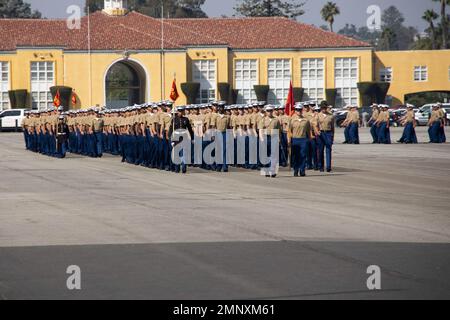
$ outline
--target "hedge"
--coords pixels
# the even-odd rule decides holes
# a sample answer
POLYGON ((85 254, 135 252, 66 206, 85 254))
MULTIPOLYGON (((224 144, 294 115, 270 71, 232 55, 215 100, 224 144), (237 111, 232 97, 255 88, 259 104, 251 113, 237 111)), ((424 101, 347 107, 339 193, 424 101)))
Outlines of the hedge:
POLYGON ((181 89, 187 99, 187 104, 195 104, 197 98, 199 93, 200 87, 200 83, 194 82, 187 82, 185 83, 181 83, 181 89))

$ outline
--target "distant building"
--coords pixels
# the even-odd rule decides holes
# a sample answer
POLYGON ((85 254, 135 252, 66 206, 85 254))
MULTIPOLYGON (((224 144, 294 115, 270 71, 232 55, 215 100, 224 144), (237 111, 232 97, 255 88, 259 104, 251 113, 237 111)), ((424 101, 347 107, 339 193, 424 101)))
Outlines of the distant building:
MULTIPOLYGON (((294 86, 305 88, 304 100, 321 100, 326 98, 325 89, 337 88, 336 106, 361 103, 357 82, 388 81, 392 83, 388 95, 393 104, 402 103, 406 94, 425 91, 445 91, 450 89, 450 50, 428 51, 375 52, 369 44, 284 18, 171 19, 164 20, 164 29, 160 20, 126 10, 126 0, 105 0, 105 10, 81 18, 81 29, 69 29, 65 20, 0 19, 1 38, 0 45, 0 109, 9 108, 8 90, 26 89, 29 94, 29 108, 44 109, 53 103, 49 88, 55 85, 72 87, 77 95, 77 105, 70 108, 82 108, 96 105, 116 107, 160 100, 169 98, 171 82, 176 74, 177 83, 198 82, 201 86, 197 101, 202 103, 219 98, 218 83, 228 83, 239 92, 238 103, 246 103, 256 101, 253 85, 264 84, 270 86, 269 103, 283 104, 286 99, 291 78, 294 86)), ((186 103, 182 93, 178 104, 186 103)))

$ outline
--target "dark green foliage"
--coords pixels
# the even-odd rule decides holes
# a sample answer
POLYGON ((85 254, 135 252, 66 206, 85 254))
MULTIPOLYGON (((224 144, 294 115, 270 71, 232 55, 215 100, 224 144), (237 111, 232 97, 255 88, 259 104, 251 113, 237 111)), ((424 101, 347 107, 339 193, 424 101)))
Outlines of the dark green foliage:
POLYGON ((181 89, 182 91, 185 95, 187 99, 187 104, 195 104, 197 96, 198 96, 200 88, 200 83, 192 82, 187 82, 185 83, 181 83, 181 89))
POLYGON ((234 9, 238 15, 249 17, 273 17, 277 16, 295 19, 300 16, 304 14, 304 12, 302 9, 304 2, 300 2, 291 0, 284 0, 286 1, 278 0, 241 0, 238 4, 234 9))
POLYGON ((25 2, 22 0, 0 0, 0 18, 32 18, 36 19, 41 18, 41 13, 36 10, 32 10, 30 4, 25 2))
POLYGON ((424 104, 435 103, 439 101, 450 101, 450 91, 440 91, 432 92, 434 91, 430 91, 428 92, 421 92, 409 94, 405 95, 404 99, 406 104, 407 103, 411 104, 417 107, 420 107, 424 105, 424 104))

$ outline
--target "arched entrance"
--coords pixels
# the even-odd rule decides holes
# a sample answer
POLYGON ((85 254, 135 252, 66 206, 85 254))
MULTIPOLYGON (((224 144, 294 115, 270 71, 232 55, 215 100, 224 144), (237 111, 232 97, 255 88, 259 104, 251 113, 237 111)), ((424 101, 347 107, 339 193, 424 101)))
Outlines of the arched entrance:
POLYGON ((142 104, 145 102, 146 88, 146 78, 145 71, 139 64, 132 61, 124 60, 115 63, 108 69, 105 79, 105 86, 106 106, 109 108, 121 108, 138 104, 142 104))

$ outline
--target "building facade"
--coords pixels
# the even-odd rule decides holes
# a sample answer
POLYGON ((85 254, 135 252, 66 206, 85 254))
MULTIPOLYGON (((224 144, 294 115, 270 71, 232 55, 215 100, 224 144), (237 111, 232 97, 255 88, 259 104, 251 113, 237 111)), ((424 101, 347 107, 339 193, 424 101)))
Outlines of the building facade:
MULTIPOLYGON (((1 19, 0 64, 0 108, 7 109, 9 105, 8 90, 26 89, 30 95, 27 107, 44 109, 53 104, 49 88, 56 85, 72 87, 76 96, 76 104, 69 108, 81 108, 96 106, 118 107, 168 99, 172 81, 201 83, 197 102, 204 103, 219 98, 218 83, 228 83, 239 92, 237 103, 247 103, 257 101, 253 85, 270 85, 269 103, 283 104, 287 96, 290 82, 305 89, 304 100, 325 100, 325 89, 337 88, 336 107, 350 104, 359 105, 361 101, 357 86, 357 82, 390 81, 389 104, 404 103, 404 95, 416 92, 450 90, 450 50, 426 51, 376 52, 366 43, 283 18, 197 19, 167 19, 163 21, 125 10, 122 0, 105 0, 105 10, 83 17, 78 28, 73 28, 64 20, 41 20, 1 19)), ((187 103, 182 93, 177 105, 187 103)))

